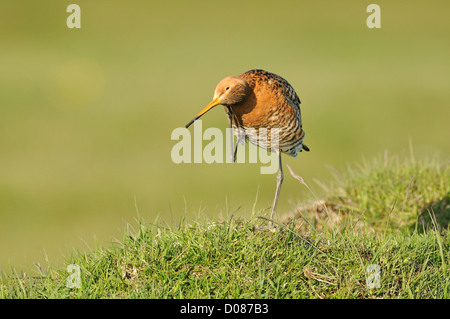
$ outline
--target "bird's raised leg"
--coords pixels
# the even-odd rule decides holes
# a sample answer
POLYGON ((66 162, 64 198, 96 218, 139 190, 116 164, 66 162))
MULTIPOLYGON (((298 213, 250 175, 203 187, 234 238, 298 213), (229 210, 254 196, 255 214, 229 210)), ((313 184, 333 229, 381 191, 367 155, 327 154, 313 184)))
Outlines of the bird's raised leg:
POLYGON ((242 140, 243 133, 241 128, 238 128, 236 136, 237 136, 236 140, 236 144, 234 144, 234 133, 235 129, 233 126, 233 122, 235 122, 235 126, 238 127, 236 118, 235 119, 231 109, 228 105, 225 109, 229 120, 229 124, 231 129, 230 132, 229 136, 231 148, 230 147, 231 152, 230 156, 233 163, 236 162, 237 156, 237 149, 239 144, 242 140))
POLYGON ((237 146, 238 145, 234 146, 234 136, 233 121, 233 117, 231 109, 229 106, 226 106, 225 109, 229 122, 230 129, 229 132, 229 145, 231 146, 230 149, 231 154, 230 154, 232 162, 234 163, 235 161, 235 154, 237 150, 237 146))
POLYGON ((275 196, 272 208, 271 216, 271 220, 273 220, 278 200, 281 187, 284 177, 282 166, 281 153, 282 152, 277 151, 277 153, 279 157, 279 166, 277 178, 277 184, 275 196))
POLYGON ((243 140, 243 136, 245 136, 245 133, 243 133, 243 129, 239 128, 238 131, 236 140, 236 144, 235 144, 233 153, 232 154, 232 158, 233 162, 236 162, 237 156, 237 152, 238 146, 243 140))
POLYGON ((234 164, 236 162, 238 145, 239 145, 240 141, 240 136, 241 135, 237 134, 236 142, 234 145, 234 129, 232 125, 229 126, 231 127, 230 134, 230 145, 232 146, 231 149, 231 159, 234 164))

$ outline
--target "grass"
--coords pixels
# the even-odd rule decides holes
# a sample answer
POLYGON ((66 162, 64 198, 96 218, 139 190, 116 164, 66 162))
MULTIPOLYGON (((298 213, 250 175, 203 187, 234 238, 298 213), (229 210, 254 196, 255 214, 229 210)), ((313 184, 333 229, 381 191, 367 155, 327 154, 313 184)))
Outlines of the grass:
POLYGON ((177 227, 168 227, 159 222, 153 224, 140 220, 136 230, 129 226, 125 232, 123 240, 112 243, 110 247, 99 247, 91 252, 76 251, 62 266, 50 266, 47 273, 36 276, 20 274, 0 280, 0 297, 5 298, 448 298, 450 278, 449 268, 450 252, 448 165, 440 163, 437 159, 422 161, 396 159, 369 163, 351 168, 344 174, 336 174, 337 182, 326 186, 329 196, 319 202, 315 200, 283 220, 274 231, 259 227, 267 224, 267 220, 257 217, 262 212, 255 212, 251 219, 231 215, 216 221, 182 221, 177 227), (70 263, 80 266, 81 288, 67 288, 68 273, 66 269, 70 263), (373 284, 377 274, 369 271, 372 266, 379 269, 379 287, 373 284))
POLYGON ((346 172, 340 172, 331 168, 335 181, 329 185, 318 184, 325 190, 327 197, 325 201, 319 201, 312 206, 300 207, 297 212, 292 215, 296 217, 310 216, 316 224, 323 221, 332 222, 348 215, 364 217, 365 221, 373 228, 377 230, 390 231, 400 229, 410 229, 420 230, 424 227, 433 227, 429 212, 434 214, 438 224, 446 226, 450 223, 450 188, 448 163, 442 164, 437 157, 416 161, 412 154, 407 160, 403 160, 399 157, 388 157, 386 153, 383 157, 379 157, 370 162, 365 161, 361 164, 349 165, 346 172))

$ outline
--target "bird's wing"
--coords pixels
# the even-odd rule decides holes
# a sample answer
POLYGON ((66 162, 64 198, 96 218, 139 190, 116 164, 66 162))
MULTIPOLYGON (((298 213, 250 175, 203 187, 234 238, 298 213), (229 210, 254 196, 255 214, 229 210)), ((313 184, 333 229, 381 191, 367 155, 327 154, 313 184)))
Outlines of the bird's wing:
POLYGON ((297 94, 294 89, 289 83, 289 82, 280 76, 260 69, 255 69, 246 72, 240 76, 248 81, 250 85, 254 85, 256 81, 263 81, 271 85, 276 87, 286 99, 291 107, 297 109, 300 117, 300 106, 301 102, 297 94))

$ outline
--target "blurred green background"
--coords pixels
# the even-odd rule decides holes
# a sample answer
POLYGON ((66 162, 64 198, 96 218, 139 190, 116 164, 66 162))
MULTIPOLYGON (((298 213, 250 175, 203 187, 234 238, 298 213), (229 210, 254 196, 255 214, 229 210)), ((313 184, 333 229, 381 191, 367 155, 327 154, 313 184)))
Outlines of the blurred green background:
MULTIPOLYGON (((216 84, 225 76, 238 75, 250 69, 261 68, 283 76, 294 86, 302 102, 302 115, 309 153, 301 153, 298 159, 285 156, 284 160, 320 194, 320 188, 313 182, 315 178, 325 182, 331 176, 327 165, 337 168, 382 154, 398 154, 407 151, 411 140, 417 155, 449 155, 450 43, 449 1, 377 1, 381 8, 381 29, 369 29, 366 25, 368 1, 98 1, 76 0, 81 9, 81 29, 68 29, 66 24, 68 0, 14 1, 1 0, 0 5, 0 267, 6 271, 12 266, 21 269, 43 261, 46 253, 51 263, 58 263, 75 248, 93 247, 121 237, 126 222, 134 222, 138 214, 151 223, 157 216, 173 226, 184 216, 218 218, 241 207, 237 214, 249 216, 259 190, 256 209, 270 208, 274 193, 276 175, 260 175, 260 164, 174 164, 171 160, 172 130, 183 126, 211 100, 216 84)), ((287 213, 311 195, 296 181, 286 174, 277 214, 287 213)), ((228 122, 221 106, 203 116, 203 127, 227 127, 228 122)))

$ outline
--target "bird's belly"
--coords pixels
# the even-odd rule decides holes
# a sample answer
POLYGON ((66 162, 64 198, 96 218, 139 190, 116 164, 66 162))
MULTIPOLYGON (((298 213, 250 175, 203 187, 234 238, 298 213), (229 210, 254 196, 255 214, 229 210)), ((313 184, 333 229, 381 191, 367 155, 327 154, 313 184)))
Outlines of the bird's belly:
POLYGON ((242 136, 242 130, 246 131, 245 132, 245 138, 251 143, 269 151, 280 151, 292 156, 297 156, 297 152, 301 150, 304 133, 301 127, 301 118, 299 110, 285 105, 275 105, 267 103, 262 103, 263 107, 256 108, 245 114, 238 114, 234 113, 236 120, 233 124, 235 130, 237 125, 243 129, 235 133, 242 136))
POLYGON ((269 151, 280 151, 289 155, 296 157, 298 152, 302 150, 302 142, 304 135, 304 133, 301 128, 293 130, 289 127, 274 127, 270 128, 264 127, 249 127, 241 126, 239 129, 233 125, 236 136, 241 137, 244 135, 246 140, 255 145, 269 151))

